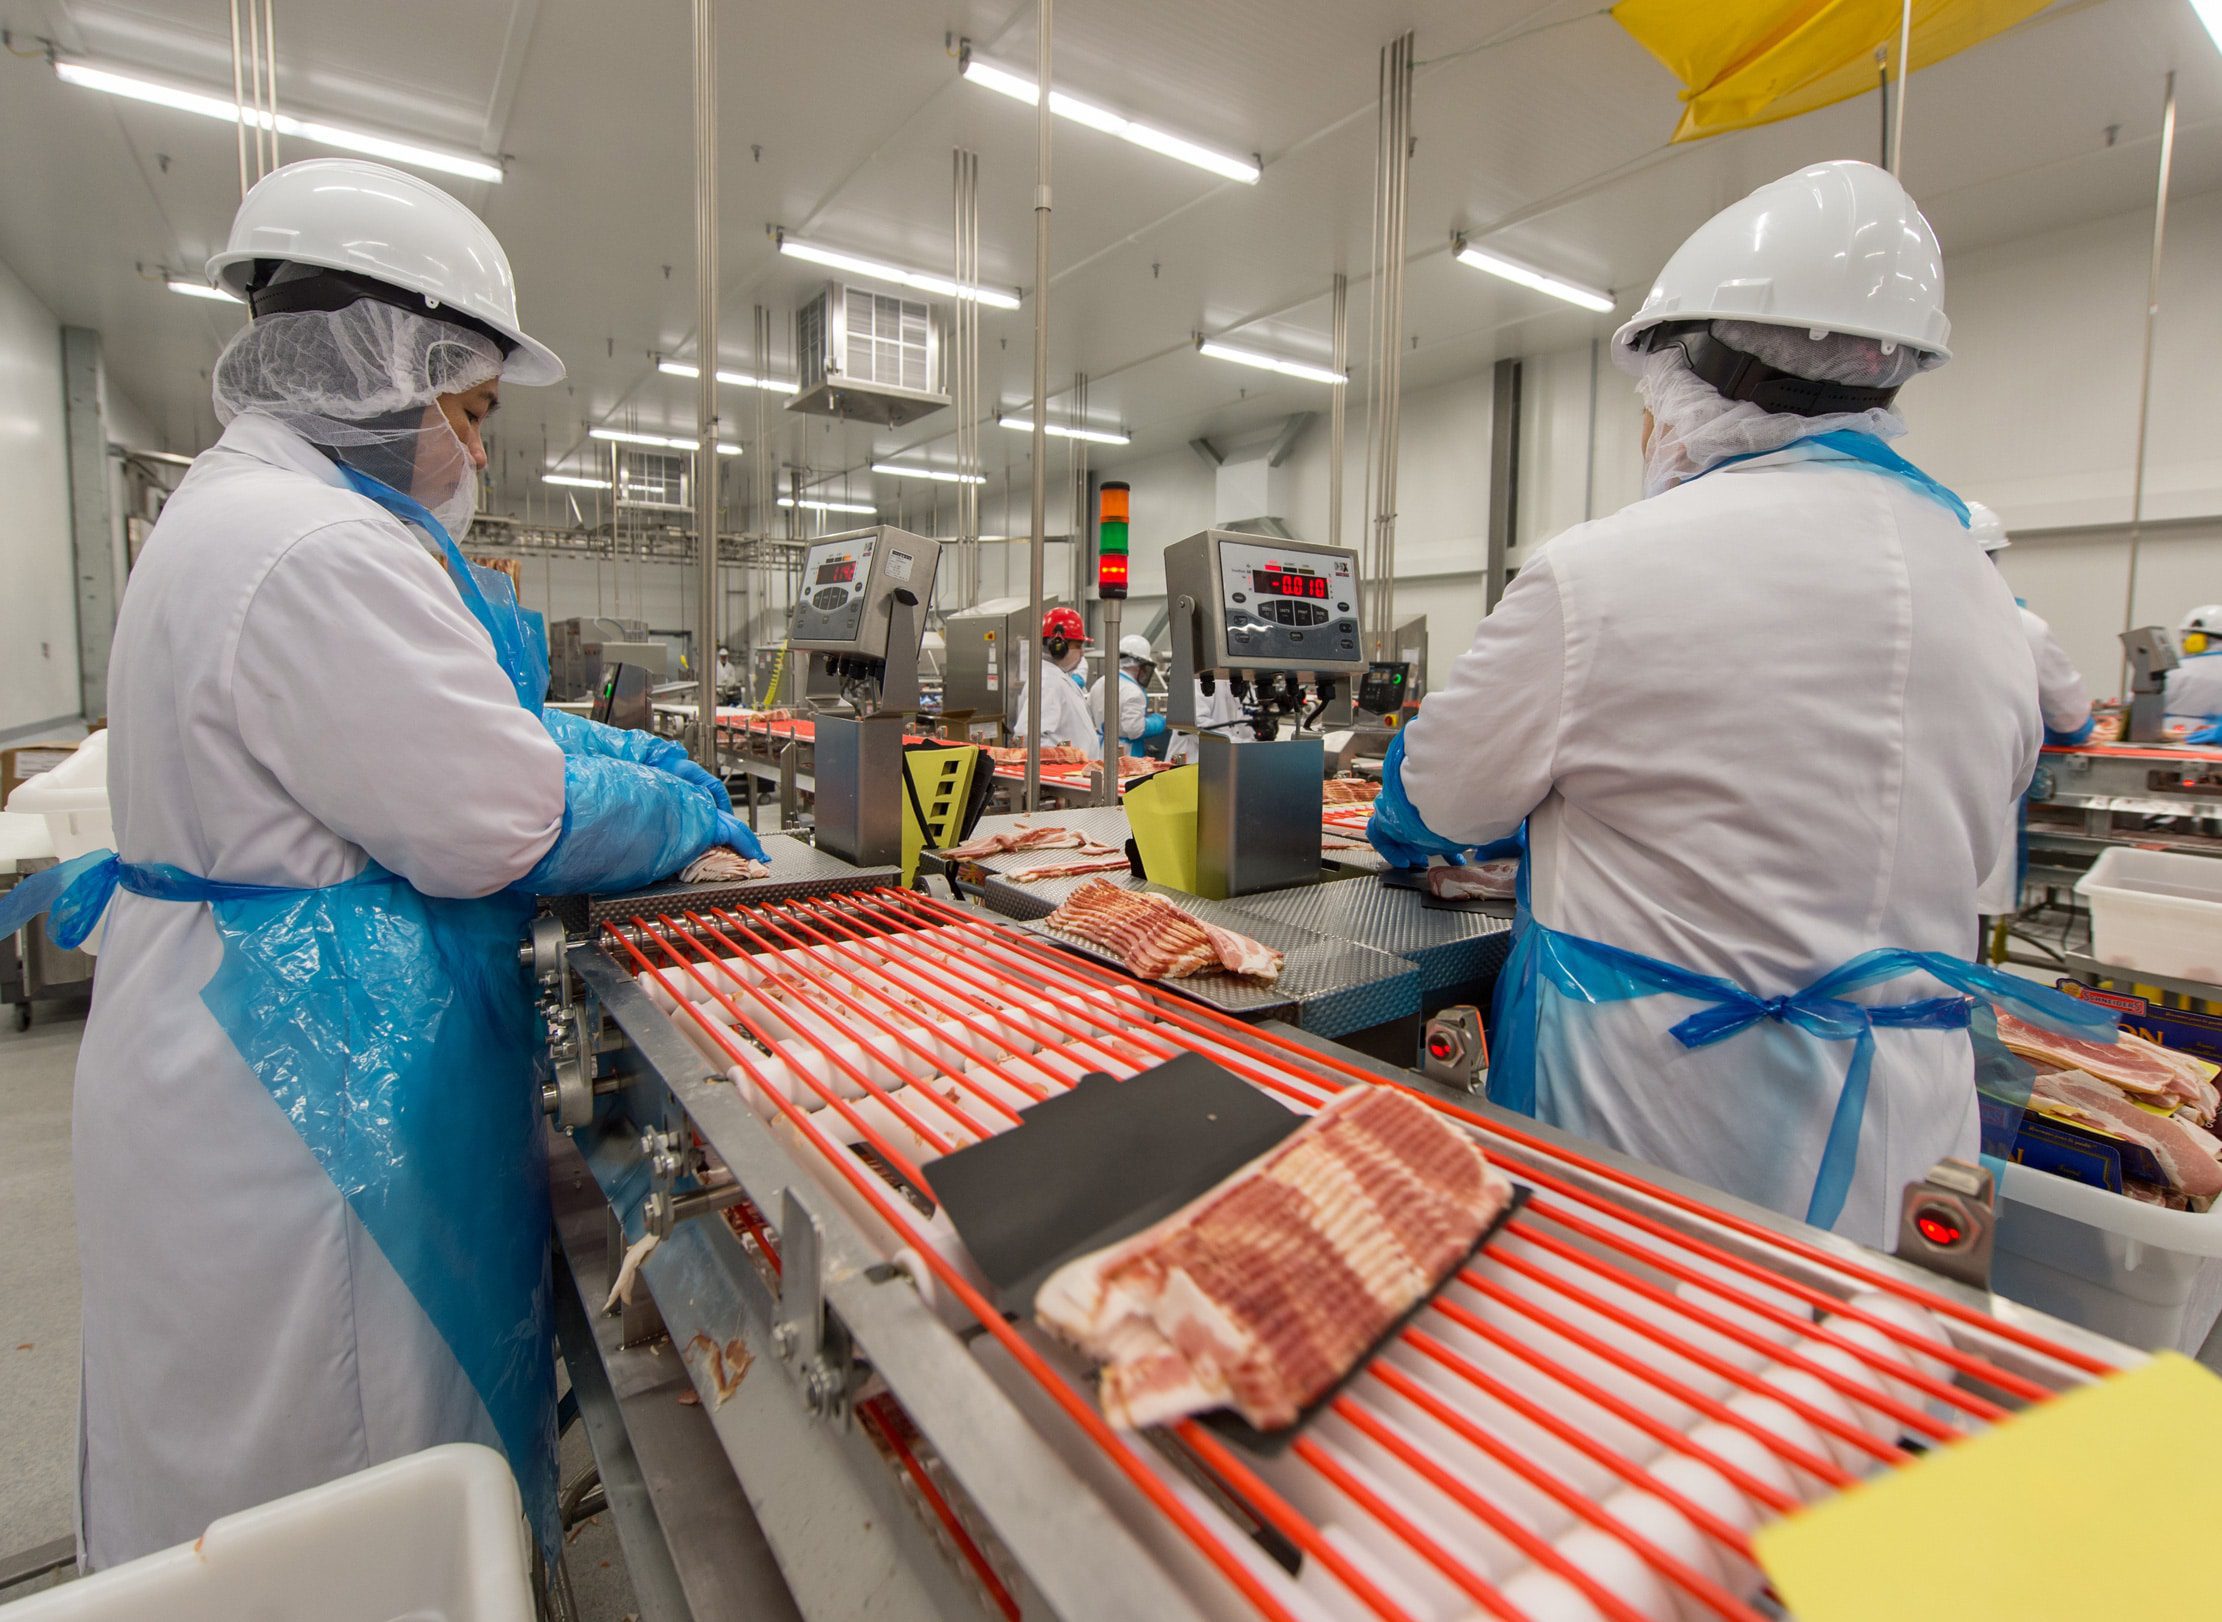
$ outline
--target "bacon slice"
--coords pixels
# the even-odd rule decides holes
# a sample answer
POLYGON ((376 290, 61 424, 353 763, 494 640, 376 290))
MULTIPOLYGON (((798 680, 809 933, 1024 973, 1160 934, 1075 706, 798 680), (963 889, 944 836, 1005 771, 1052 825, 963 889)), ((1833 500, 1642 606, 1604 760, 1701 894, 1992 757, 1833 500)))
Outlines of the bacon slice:
MULTIPOLYGON (((1043 746, 1040 751, 1040 762, 1044 765, 1074 765, 1089 762, 1094 758, 1078 746, 1043 746)), ((1024 765, 1027 755, 1026 748, 1022 747, 989 747, 986 751, 999 766, 1024 765)))
POLYGON ((2217 1067, 2190 1055, 2166 1049, 2125 1030, 2118 1033, 2118 1042, 2107 1044, 2058 1035, 2025 1022, 2001 1009, 1997 1011, 2000 1040, 2018 1055, 2059 1068, 2071 1068, 2112 1083, 2130 1093, 2187 1104, 2209 1121, 2213 1120, 2219 1096, 2214 1085, 2217 1067))
POLYGON ((1123 855, 1112 858, 1040 865, 1003 874, 1002 878, 1008 882, 1026 884, 1090 873, 1129 870, 1129 863, 1123 855))
POLYGON ((1518 859, 1511 858, 1476 864, 1429 866, 1422 876, 1422 882, 1431 895, 1443 900, 1510 899, 1516 892, 1518 859))
POLYGON ((770 869, 765 863, 743 855, 730 847, 716 845, 695 860, 680 874, 681 882, 690 883, 713 882, 734 882, 769 877, 770 869))
POLYGON ((976 859, 993 855, 1032 850, 1074 849, 1087 856, 1111 855, 1116 848, 1090 839, 1074 828, 1058 826, 1032 826, 1022 825, 982 835, 941 852, 944 857, 958 859, 976 859))
POLYGON ((1269 980, 1277 979, 1285 956, 1244 935, 1203 923, 1161 896, 1130 891, 1096 880, 1082 886, 1044 920, 1052 931, 1102 947, 1118 955, 1128 972, 1145 979, 1181 978, 1215 968, 1269 980))
POLYGON ((1322 807, 1330 807, 1369 804, 1376 799, 1380 791, 1380 784, 1376 781, 1352 777, 1327 778, 1322 785, 1322 807))
POLYGON ((2034 1084, 2031 1105, 2042 1113, 2068 1115, 2151 1150, 2173 1187, 2190 1197, 2205 1200, 2222 1193, 2222 1140, 2182 1117, 2157 1115, 2132 1103, 2113 1085, 2076 1070, 2039 1072, 2034 1084))
POLYGON ((1360 1085, 1341 1093, 1290 1137, 1181 1210, 1131 1238, 1069 1262, 1044 1281, 1033 1309, 1040 1323, 1103 1362, 1098 1391, 1107 1419, 1136 1429, 1217 1406, 1231 1406, 1260 1431, 1285 1427, 1352 1370, 1380 1338, 1462 1262, 1509 1201, 1513 1189, 1468 1136, 1399 1088, 1360 1085))

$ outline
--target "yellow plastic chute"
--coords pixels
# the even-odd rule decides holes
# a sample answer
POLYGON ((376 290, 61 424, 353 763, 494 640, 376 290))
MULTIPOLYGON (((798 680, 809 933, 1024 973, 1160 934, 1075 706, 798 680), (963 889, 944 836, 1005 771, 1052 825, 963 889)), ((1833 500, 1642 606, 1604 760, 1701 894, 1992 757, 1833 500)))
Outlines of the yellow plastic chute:
MULTIPOLYGON (((1615 19, 1684 83, 1684 111, 1672 139, 1682 142, 1796 116, 1877 89, 1876 48, 1885 46, 1895 57, 1901 21, 1901 0, 1622 0, 1611 9, 1615 19)), ((2050 0, 1915 0, 1908 56, 1915 71, 1941 61, 2042 11, 2050 0)))

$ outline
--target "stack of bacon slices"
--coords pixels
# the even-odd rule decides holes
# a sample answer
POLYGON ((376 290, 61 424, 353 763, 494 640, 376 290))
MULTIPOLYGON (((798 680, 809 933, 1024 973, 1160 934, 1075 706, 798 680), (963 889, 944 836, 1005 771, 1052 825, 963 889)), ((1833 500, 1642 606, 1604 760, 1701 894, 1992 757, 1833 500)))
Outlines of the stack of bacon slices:
POLYGON ((1033 1308, 1042 1325, 1101 1362, 1099 1393, 1104 1414, 1117 1426, 1137 1428, 1228 1405, 1260 1432, 1285 1428, 1352 1371, 1378 1341, 1466 1259, 1514 1193, 1469 1136, 1401 1088, 1357 1085, 1336 1096, 1292 1135, 1177 1212, 1129 1238, 1068 1262, 1042 1283, 1033 1308))
POLYGON ((1327 778, 1322 785, 1322 804, 1324 808, 1372 803, 1378 796, 1381 787, 1378 781, 1354 777, 1327 778))
POLYGON ((1092 880, 1075 891, 1044 920, 1049 930, 1099 947, 1117 956, 1129 973, 1150 980, 1179 978, 1214 970, 1271 981, 1279 977, 1284 955, 1249 937, 1197 919, 1161 896, 1125 890, 1100 880, 1092 880))
POLYGON ((2037 1069, 2029 1107, 2039 1113, 2131 1142, 2149 1149, 2168 1180, 2168 1190, 2132 1190, 2142 1198, 2204 1206, 2222 1192, 2222 1140, 2211 1131, 2222 1103, 2215 1065, 2122 1031, 2114 1044, 2104 1044, 2051 1033, 1998 1010, 2000 1041, 2037 1069))

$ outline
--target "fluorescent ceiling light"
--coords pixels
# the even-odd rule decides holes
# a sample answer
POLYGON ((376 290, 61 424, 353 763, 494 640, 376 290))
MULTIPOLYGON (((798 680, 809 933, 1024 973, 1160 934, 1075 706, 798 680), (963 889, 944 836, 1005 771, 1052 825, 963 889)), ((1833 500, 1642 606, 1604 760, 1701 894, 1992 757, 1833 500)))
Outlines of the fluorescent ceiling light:
POLYGON ((962 284, 934 274, 912 270, 795 239, 779 231, 777 241, 780 253, 871 279, 880 280, 945 297, 963 299, 1002 309, 1018 309, 1022 301, 1011 291, 978 284, 962 284))
POLYGON ((1473 246, 1462 235, 1453 238, 1454 254, 1457 262, 1594 312, 1602 313, 1612 311, 1616 303, 1610 294, 1567 281, 1501 255, 1473 246))
MULTIPOLYGON (((1044 430, 1047 435, 1104 444, 1123 445, 1130 443, 1130 436, 1121 431, 1069 426, 1052 422, 1047 424, 1044 430)), ((1033 425, 1030 417, 1011 416, 998 413, 996 419, 1002 427, 1031 434, 1033 425)))
POLYGON ((167 279, 166 286, 172 292, 192 297, 238 304, 242 302, 238 297, 225 289, 209 283, 176 277, 167 279))
POLYGON ((983 485, 987 482, 984 476, 974 474, 970 475, 949 469, 881 462, 875 462, 870 466, 873 472, 892 476, 925 479, 939 482, 983 485))
POLYGON ((1347 376, 1327 367, 1226 344, 1219 341, 1198 336, 1197 349, 1204 355, 1319 382, 1341 385, 1347 382, 1347 376))
MULTIPOLYGON (((480 156, 426 147, 367 132, 281 113, 274 121, 279 135, 447 174, 494 183, 504 179, 501 166, 480 156)), ((264 128, 273 127, 270 115, 251 108, 243 115, 239 104, 228 96, 170 85, 76 60, 57 58, 53 65, 56 76, 69 83, 234 124, 244 122, 264 128)))
POLYGON ((871 504, 807 498, 797 499, 783 496, 776 499, 780 508, 798 508, 823 512, 875 516, 878 510, 871 504))
MULTIPOLYGON (((799 394, 799 384, 793 381, 774 378, 762 378, 743 373, 720 370, 716 375, 718 382, 731 386, 752 388, 789 395, 799 394)), ((697 380, 700 374, 698 365, 670 360, 660 360, 657 367, 660 373, 697 380)))
MULTIPOLYGON (((643 433, 597 427, 589 430, 590 437, 605 441, 692 452, 699 450, 699 441, 695 439, 643 433)), ((716 447, 719 455, 737 456, 742 454, 742 447, 736 444, 721 442, 716 447)))
MULTIPOLYGON (((1233 180, 1255 185, 1261 172, 1257 163, 1227 155, 1082 100, 1052 86, 1049 101, 1053 113, 1132 143, 1233 180)), ((1039 104, 1036 80, 985 61, 966 51, 960 71, 964 78, 1032 106, 1039 104)))
POLYGON ((543 473, 543 482, 547 484, 597 490, 606 490, 610 488, 610 480, 555 472, 543 473))
POLYGON ((2222 49, 2222 0, 2191 0, 2192 8, 2218 49, 2222 49))

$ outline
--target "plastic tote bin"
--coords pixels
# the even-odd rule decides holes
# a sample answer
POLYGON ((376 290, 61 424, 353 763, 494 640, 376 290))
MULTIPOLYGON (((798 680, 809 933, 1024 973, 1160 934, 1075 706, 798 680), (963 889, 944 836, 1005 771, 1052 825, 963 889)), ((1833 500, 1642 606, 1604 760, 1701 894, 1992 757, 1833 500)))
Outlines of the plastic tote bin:
POLYGON ((2116 847, 2106 850, 2074 887, 2091 911, 2093 958, 2111 967, 2222 984, 2222 859, 2173 852, 2116 847))
MULTIPOLYGON (((115 848, 114 827, 107 785, 108 731, 95 732, 60 764, 25 781, 9 796, 5 809, 12 813, 26 813, 44 817, 56 859, 64 862, 97 849, 115 848)), ((96 953, 104 926, 97 926, 80 949, 88 953, 96 953)))
POLYGON ((2197 1354, 2222 1311, 2222 1205, 2205 1213, 2169 1210, 2022 1165, 2005 1165, 1992 1279, 1995 1292, 2137 1348, 2197 1354))
POLYGON ((307 1617, 334 1622, 534 1622, 530 1545, 514 1480, 500 1453, 474 1443, 439 1446, 219 1520, 198 1539, 17 1602, 4 1612, 10 1622, 254 1622, 307 1617))

